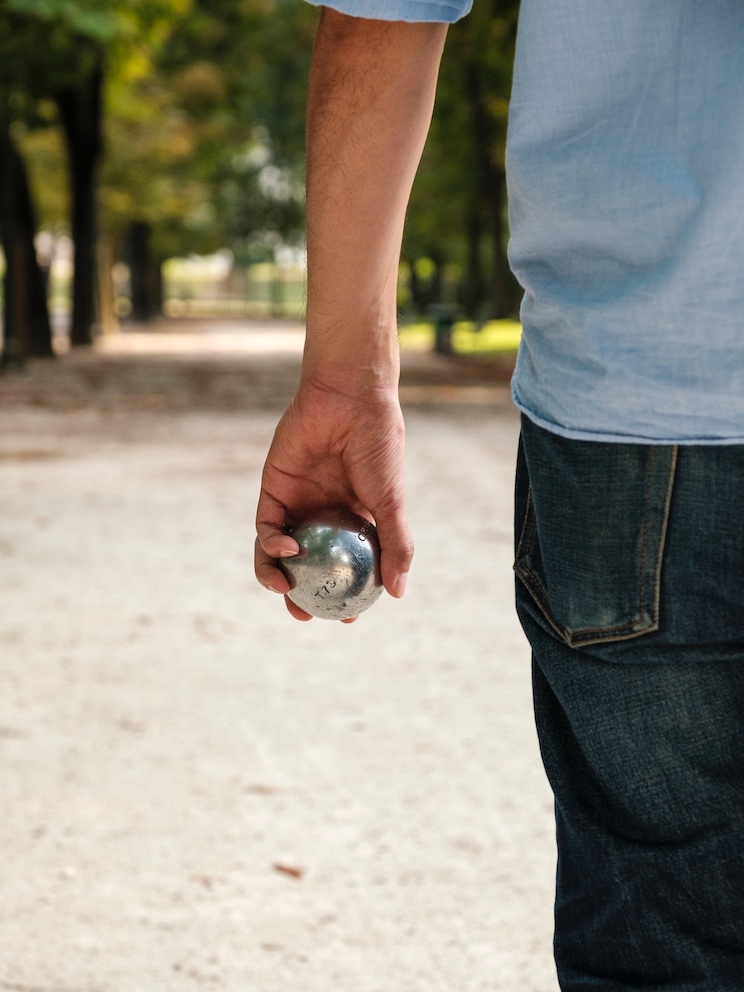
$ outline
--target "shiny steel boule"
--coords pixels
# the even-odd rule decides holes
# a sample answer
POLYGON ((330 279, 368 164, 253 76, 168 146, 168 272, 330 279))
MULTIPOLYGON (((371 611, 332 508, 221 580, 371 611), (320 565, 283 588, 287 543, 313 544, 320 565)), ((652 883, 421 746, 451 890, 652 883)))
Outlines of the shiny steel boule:
POLYGON ((379 597, 383 589, 380 573, 380 550, 375 527, 365 519, 346 509, 328 509, 312 513, 289 532, 300 546, 300 554, 279 562, 290 583, 289 598, 304 611, 316 617, 337 620, 349 619, 358 615, 370 607, 379 597))

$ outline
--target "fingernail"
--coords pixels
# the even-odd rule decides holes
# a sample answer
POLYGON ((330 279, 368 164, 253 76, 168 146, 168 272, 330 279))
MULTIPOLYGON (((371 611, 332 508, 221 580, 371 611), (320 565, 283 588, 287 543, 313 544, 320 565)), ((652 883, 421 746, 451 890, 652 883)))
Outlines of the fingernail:
POLYGON ((268 585, 267 587, 270 591, 275 593, 278 594, 283 595, 282 591, 273 585, 268 585))
POLYGON ((294 550, 285 550, 287 549, 279 551, 279 558, 285 558, 295 556, 299 553, 294 550))
POLYGON ((399 598, 403 597, 405 593, 407 584, 407 573, 402 573, 398 578, 396 582, 395 589, 396 596, 399 598))

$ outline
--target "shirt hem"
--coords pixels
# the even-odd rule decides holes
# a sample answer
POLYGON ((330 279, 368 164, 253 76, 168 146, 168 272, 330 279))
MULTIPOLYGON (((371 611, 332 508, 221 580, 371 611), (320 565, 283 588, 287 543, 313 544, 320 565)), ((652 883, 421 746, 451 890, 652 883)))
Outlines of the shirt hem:
POLYGON ((588 441, 621 444, 665 445, 706 446, 744 445, 744 435, 734 435, 730 437, 705 437, 671 436, 662 438, 639 435, 595 431, 564 427, 537 415, 518 400, 512 390, 512 398, 516 406, 532 423, 552 433, 570 440, 588 441))

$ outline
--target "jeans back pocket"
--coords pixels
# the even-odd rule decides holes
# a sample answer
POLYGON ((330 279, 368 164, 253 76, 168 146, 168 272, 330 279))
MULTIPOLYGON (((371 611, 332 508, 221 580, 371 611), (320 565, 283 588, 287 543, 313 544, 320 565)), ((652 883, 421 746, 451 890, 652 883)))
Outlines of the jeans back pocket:
POLYGON ((677 456, 677 446, 615 443, 569 440, 542 429, 524 417, 517 482, 517 540, 515 572, 535 603, 544 622, 571 647, 635 638, 658 629, 662 559, 677 456))

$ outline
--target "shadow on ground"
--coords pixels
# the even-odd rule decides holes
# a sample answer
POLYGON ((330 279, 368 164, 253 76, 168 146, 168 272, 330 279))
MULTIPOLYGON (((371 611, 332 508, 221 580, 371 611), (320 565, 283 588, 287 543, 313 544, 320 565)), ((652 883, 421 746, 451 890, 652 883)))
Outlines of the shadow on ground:
MULTIPOLYGON (((31 360, 22 368, 10 368, 0 378, 0 408, 22 405, 51 409, 70 410, 86 407, 156 410, 220 410, 281 409, 290 401, 298 383, 303 338, 301 325, 285 323, 281 325, 240 325, 207 333, 185 330, 150 333, 135 327, 123 334, 100 339, 94 348, 77 350, 53 359, 31 360)), ((401 396, 404 403, 503 404, 513 365, 512 355, 489 359, 410 352, 402 352, 401 396)))

